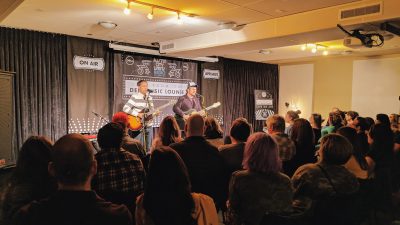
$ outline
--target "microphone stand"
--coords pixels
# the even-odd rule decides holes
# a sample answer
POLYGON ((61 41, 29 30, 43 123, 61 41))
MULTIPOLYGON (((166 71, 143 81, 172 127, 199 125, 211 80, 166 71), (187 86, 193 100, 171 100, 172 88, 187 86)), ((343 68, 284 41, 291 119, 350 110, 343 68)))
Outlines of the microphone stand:
POLYGON ((151 110, 149 109, 150 105, 149 100, 149 94, 151 93, 148 93, 145 95, 146 107, 143 114, 142 121, 143 126, 142 129, 143 145, 146 155, 148 151, 147 146, 147 140, 146 125, 146 121, 147 113, 151 110))
POLYGON ((107 123, 109 123, 109 120, 108 120, 99 114, 93 111, 92 112, 95 116, 99 118, 103 121, 107 123))

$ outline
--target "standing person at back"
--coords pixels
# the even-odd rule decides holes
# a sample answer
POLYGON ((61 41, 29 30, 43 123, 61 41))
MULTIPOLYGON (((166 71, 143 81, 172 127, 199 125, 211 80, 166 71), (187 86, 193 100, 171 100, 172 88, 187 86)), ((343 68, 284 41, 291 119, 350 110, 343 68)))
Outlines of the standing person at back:
POLYGON ((56 178, 58 185, 58 191, 49 198, 31 203, 21 209, 19 217, 21 225, 52 225, 56 224, 69 225, 74 225, 78 224, 85 225, 129 225, 133 224, 132 217, 126 206, 116 205, 99 198, 95 192, 91 190, 91 179, 96 174, 97 168, 97 163, 94 157, 92 144, 80 134, 68 134, 59 139, 54 146, 52 154, 52 162, 49 163, 49 173, 56 178))
POLYGON ((299 118, 299 114, 302 112, 299 110, 296 111, 290 110, 286 113, 285 118, 285 122, 289 124, 285 129, 285 133, 289 136, 290 136, 292 132, 292 128, 295 120, 299 118))
POLYGON ((185 130, 187 137, 181 142, 170 145, 170 147, 177 151, 185 163, 186 167, 187 167, 192 185, 192 192, 196 192, 206 194, 213 198, 216 203, 217 207, 219 207, 224 204, 224 188, 227 182, 226 179, 223 159, 219 154, 218 149, 209 143, 203 136, 204 130, 204 120, 202 116, 198 115, 192 115, 188 120, 185 126, 185 130))

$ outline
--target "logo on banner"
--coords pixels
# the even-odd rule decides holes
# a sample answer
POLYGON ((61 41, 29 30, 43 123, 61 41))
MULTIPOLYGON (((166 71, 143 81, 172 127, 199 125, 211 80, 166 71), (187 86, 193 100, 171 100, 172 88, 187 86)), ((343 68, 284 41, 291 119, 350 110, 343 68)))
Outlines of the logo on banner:
POLYGON ((131 56, 127 56, 125 59, 125 63, 128 65, 130 65, 130 66, 134 64, 134 58, 131 56))
POLYGON ((221 71, 217 70, 204 69, 203 72, 203 78, 206 79, 219 79, 220 77, 220 72, 221 71))
POLYGON ((273 101, 272 94, 265 90, 254 90, 255 102, 255 112, 256 120, 266 120, 269 116, 274 115, 273 106, 273 101))
POLYGON ((73 64, 75 69, 95 70, 103 71, 105 66, 105 63, 103 58, 95 58, 79 56, 75 55, 73 59, 73 64))
POLYGON ((154 59, 153 64, 154 62, 154 76, 159 77, 165 77, 165 68, 166 60, 164 59, 154 59))

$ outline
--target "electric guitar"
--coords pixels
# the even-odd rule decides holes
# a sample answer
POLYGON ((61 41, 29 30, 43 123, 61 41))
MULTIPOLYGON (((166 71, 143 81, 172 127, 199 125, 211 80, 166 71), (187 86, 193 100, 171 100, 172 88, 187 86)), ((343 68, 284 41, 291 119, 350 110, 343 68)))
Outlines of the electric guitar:
MULTIPOLYGON (((142 120, 140 117, 131 115, 128 114, 128 128, 133 131, 138 131, 143 128, 143 125, 142 120)), ((152 119, 155 115, 160 113, 162 111, 159 111, 165 108, 176 103, 178 101, 176 100, 170 100, 169 102, 155 109, 148 113, 144 119, 145 123, 146 122, 152 119)), ((143 110, 142 111, 143 113, 143 110)))
POLYGON ((191 109, 187 111, 184 112, 184 114, 190 116, 196 114, 205 115, 206 111, 216 108, 217 108, 222 104, 219 102, 217 102, 215 103, 210 106, 209 106, 202 110, 198 111, 195 109, 191 109))

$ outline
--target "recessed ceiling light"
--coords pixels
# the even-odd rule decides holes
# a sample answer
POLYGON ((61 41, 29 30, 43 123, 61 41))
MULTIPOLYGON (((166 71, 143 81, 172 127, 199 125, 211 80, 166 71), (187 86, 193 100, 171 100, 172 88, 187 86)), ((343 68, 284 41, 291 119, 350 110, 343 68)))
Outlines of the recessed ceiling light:
POLYGON ((223 23, 218 25, 223 29, 232 29, 236 27, 238 25, 234 22, 226 22, 228 23, 223 23))
POLYGON ((97 23, 104 28, 109 29, 113 29, 118 26, 117 25, 117 24, 113 22, 109 21, 101 21, 97 23))
POLYGON ((262 49, 258 52, 261 54, 268 55, 272 53, 271 50, 263 49, 262 49))

